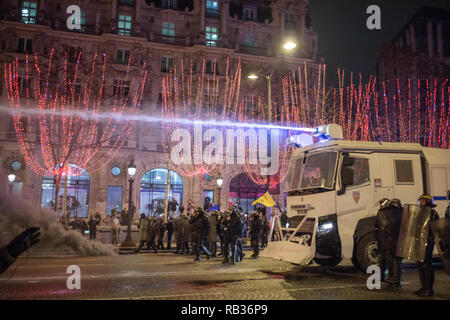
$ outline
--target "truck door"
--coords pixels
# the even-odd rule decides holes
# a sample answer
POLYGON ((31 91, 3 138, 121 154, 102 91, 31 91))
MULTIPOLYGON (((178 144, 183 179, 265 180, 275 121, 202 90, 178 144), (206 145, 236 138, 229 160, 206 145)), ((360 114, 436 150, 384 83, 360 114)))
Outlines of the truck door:
POLYGON ((354 158, 353 165, 348 168, 354 169, 353 185, 348 186, 343 194, 337 195, 336 205, 338 218, 339 234, 341 239, 343 256, 346 258, 352 257, 354 231, 358 220, 368 215, 368 206, 373 207, 373 190, 372 183, 370 179, 369 158, 359 154, 350 154, 349 157, 354 158))

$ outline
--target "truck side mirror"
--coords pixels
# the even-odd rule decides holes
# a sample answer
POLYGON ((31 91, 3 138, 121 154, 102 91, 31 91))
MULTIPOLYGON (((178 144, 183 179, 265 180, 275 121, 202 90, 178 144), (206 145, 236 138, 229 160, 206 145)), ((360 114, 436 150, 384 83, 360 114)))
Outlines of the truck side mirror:
POLYGON ((353 169, 347 167, 343 167, 341 173, 341 182, 342 186, 341 190, 338 191, 338 195, 341 195, 345 193, 346 189, 346 187, 353 184, 354 174, 354 173, 353 169))

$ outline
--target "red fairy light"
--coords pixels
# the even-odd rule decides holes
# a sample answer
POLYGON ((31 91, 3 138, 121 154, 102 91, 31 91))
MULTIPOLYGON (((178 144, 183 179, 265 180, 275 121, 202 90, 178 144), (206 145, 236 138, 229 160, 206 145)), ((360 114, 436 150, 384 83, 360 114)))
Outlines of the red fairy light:
POLYGON ((78 54, 75 64, 69 63, 67 52, 64 56, 64 60, 55 62, 54 49, 52 49, 47 64, 42 63, 36 53, 32 68, 27 54, 25 64, 25 89, 21 91, 18 80, 20 66, 17 57, 14 62, 5 65, 5 82, 7 86, 7 93, 19 145, 26 163, 37 175, 53 175, 58 182, 63 174, 74 176, 82 174, 81 170, 75 168, 80 167, 91 173, 106 165, 122 147, 129 134, 133 124, 128 121, 121 121, 120 116, 124 113, 137 114, 141 103, 147 72, 143 71, 140 75, 129 77, 128 66, 124 82, 129 81, 128 95, 123 90, 117 90, 112 97, 105 97, 104 89, 106 77, 106 54, 99 58, 96 53, 92 59, 90 71, 85 75, 81 70, 82 52, 78 54), (30 113, 37 114, 37 122, 33 125, 30 113), (63 79, 58 79, 59 71, 63 71, 63 79), (97 63, 101 63, 101 69, 97 68, 97 63), (35 141, 39 142, 40 148, 35 145, 35 141), (103 113, 111 113, 106 117, 103 113), (28 126, 24 128, 24 121, 28 126))
MULTIPOLYGON (((232 71, 228 58, 225 70, 225 75, 217 75, 215 59, 212 67, 211 74, 206 74, 206 62, 203 58, 201 71, 194 75, 193 60, 189 61, 187 69, 185 66, 185 61, 183 58, 180 68, 176 68, 162 78, 162 101, 161 105, 162 117, 162 144, 169 156, 178 141, 172 141, 172 133, 177 129, 188 129, 190 133, 194 132, 194 126, 189 124, 182 124, 181 120, 185 119, 193 121, 222 121, 229 120, 236 112, 239 106, 239 92, 241 73, 241 66, 239 60, 232 71)), ((212 175, 219 171, 223 166, 225 161, 225 151, 219 160, 216 154, 211 155, 217 159, 208 165, 203 159, 198 163, 191 161, 193 163, 171 163, 175 170, 184 176, 191 176, 207 174, 212 175)), ((202 125, 203 132, 209 129, 219 130, 223 138, 226 128, 209 125, 202 125)), ((193 139, 190 143, 191 148, 190 152, 191 160, 195 160, 195 148, 198 141, 194 141, 195 135, 191 134, 193 139)), ((200 139, 202 156, 204 148, 207 144, 200 139)))

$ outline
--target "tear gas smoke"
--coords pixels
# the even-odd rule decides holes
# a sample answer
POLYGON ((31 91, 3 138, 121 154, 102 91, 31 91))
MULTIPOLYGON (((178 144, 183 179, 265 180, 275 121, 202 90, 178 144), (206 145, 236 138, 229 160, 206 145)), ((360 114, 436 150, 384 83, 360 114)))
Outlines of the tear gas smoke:
MULTIPOLYGON (((8 193, 7 188, 0 188, 0 234, 3 244, 6 244, 28 227, 33 226, 40 226, 41 238, 40 242, 30 250, 35 250, 56 251, 62 248, 73 250, 76 254, 86 256, 109 255, 115 254, 112 245, 106 245, 96 241, 90 241, 82 236, 79 232, 65 230, 59 222, 57 222, 58 216, 56 212, 46 208, 37 208, 26 202, 8 193)), ((5 186, 6 177, 2 174, 0 174, 1 185, 5 186)))

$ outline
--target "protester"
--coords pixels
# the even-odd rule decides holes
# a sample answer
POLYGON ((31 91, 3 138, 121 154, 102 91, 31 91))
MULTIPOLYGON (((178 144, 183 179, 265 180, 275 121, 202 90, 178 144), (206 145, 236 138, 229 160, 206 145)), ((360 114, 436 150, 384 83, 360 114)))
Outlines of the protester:
POLYGON ((118 245, 120 237, 120 218, 118 213, 116 213, 111 219, 110 223, 110 227, 112 235, 112 244, 114 245, 118 245))
POLYGON ((174 226, 173 222, 175 218, 169 217, 167 224, 166 222, 166 227, 165 227, 167 231, 167 250, 171 250, 171 241, 173 233, 174 227, 174 226))
POLYGON ((212 211, 209 217, 209 227, 208 238, 209 248, 212 257, 216 257, 217 251, 217 241, 218 231, 219 217, 219 213, 217 210, 213 210, 215 211, 212 211))
POLYGON ((90 217, 88 221, 88 226, 89 230, 90 240, 94 240, 96 239, 97 229, 98 221, 93 218, 95 217, 91 216, 90 217))
POLYGON ((13 239, 8 245, 5 246, 4 247, 0 241, 0 274, 7 270, 12 263, 16 260, 18 256, 40 241, 40 236, 39 227, 30 227, 13 239))
POLYGON ((138 239, 139 245, 136 251, 138 253, 139 253, 145 242, 146 243, 148 247, 149 237, 149 226, 150 222, 145 215, 146 214, 141 214, 140 219, 138 225, 139 232, 138 239))

